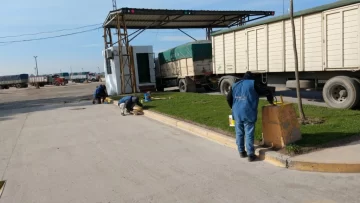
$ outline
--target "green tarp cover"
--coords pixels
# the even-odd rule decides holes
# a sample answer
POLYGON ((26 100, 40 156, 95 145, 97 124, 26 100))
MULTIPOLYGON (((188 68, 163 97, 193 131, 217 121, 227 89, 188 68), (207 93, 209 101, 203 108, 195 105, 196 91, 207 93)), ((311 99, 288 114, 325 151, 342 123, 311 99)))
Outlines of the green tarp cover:
POLYGON ((176 61, 182 59, 189 58, 193 58, 193 61, 196 61, 208 59, 212 59, 212 46, 210 41, 205 40, 201 40, 201 41, 192 42, 178 46, 176 47, 163 52, 159 53, 159 59, 160 65, 170 62, 176 61))

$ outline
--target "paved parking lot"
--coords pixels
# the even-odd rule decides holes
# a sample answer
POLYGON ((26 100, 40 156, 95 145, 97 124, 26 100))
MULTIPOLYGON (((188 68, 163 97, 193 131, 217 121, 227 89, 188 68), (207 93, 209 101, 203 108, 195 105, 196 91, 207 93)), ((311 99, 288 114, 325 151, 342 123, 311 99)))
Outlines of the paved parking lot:
POLYGON ((19 108, 29 107, 42 106, 47 104, 62 103, 67 103, 82 100, 91 99, 93 93, 97 85, 102 83, 95 83, 81 84, 71 83, 65 86, 49 86, 43 87, 39 89, 32 87, 21 89, 11 88, 7 90, 0 90, 0 109, 19 108))
POLYGON ((0 203, 90 203, 147 202, 250 202, 258 203, 267 202, 300 202, 358 202, 360 195, 359 190, 360 176, 356 174, 333 174, 298 172, 277 167, 261 161, 250 163, 245 159, 241 159, 235 150, 162 124, 141 116, 121 116, 119 110, 113 105, 92 105, 90 100, 65 104, 56 104, 18 109, 0 110, 0 176, 7 181, 0 203))

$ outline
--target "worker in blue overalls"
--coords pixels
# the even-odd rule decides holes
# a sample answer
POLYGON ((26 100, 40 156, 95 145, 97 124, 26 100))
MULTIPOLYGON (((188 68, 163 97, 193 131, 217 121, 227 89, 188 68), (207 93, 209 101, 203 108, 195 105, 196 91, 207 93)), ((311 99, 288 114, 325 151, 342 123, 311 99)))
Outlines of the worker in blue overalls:
POLYGON ((259 82, 255 82, 255 77, 252 73, 248 71, 241 80, 235 83, 232 87, 227 96, 227 101, 229 105, 232 110, 232 114, 235 121, 236 141, 240 155, 243 158, 248 157, 248 161, 254 161, 256 158, 254 147, 254 142, 255 124, 257 120, 259 97, 262 96, 266 96, 269 103, 273 105, 273 96, 271 91, 259 82), (246 151, 245 148, 245 142, 246 144, 246 151))
POLYGON ((93 95, 93 104, 98 103, 96 104, 100 104, 103 103, 108 95, 107 93, 106 86, 101 84, 102 85, 97 86, 95 91, 93 95))
POLYGON ((133 111, 134 106, 137 105, 141 107, 143 107, 143 106, 140 102, 138 97, 134 96, 125 96, 118 101, 118 105, 121 111, 121 115, 124 116, 125 116, 125 113, 130 113, 132 111, 133 111), (126 112, 125 111, 126 109, 126 112))

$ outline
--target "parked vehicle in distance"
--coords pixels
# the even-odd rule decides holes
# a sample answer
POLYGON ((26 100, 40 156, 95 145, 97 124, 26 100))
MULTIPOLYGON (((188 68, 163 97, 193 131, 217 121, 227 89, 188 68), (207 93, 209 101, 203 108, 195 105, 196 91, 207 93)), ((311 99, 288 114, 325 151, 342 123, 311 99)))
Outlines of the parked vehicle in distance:
POLYGON ((61 73, 55 73, 52 75, 57 75, 61 78, 63 78, 67 81, 71 80, 70 79, 70 74, 67 72, 63 72, 61 73))
POLYGON ((164 88, 178 86, 181 93, 182 92, 195 92, 196 88, 203 87, 207 90, 217 90, 217 83, 212 81, 211 77, 213 72, 212 63, 212 46, 211 41, 202 40, 200 41, 192 42, 184 44, 160 53, 155 61, 156 79, 156 86, 158 91, 163 91, 164 88))
POLYGON ((85 72, 74 72, 76 73, 71 73, 70 78, 71 81, 77 83, 82 83, 86 81, 90 81, 95 82, 100 81, 100 76, 96 75, 95 73, 85 72))
POLYGON ((73 72, 75 73, 71 73, 70 76, 70 80, 73 82, 78 83, 82 83, 86 81, 88 81, 88 76, 89 72, 73 72))
POLYGON ((58 86, 62 85, 63 86, 67 84, 67 80, 63 78, 62 78, 58 75, 47 75, 43 76, 31 76, 29 79, 29 84, 32 86, 36 86, 37 82, 38 83, 40 87, 44 87, 46 85, 53 85, 58 86))
POLYGON ((101 82, 101 78, 100 75, 99 75, 95 73, 89 73, 88 76, 88 80, 94 82, 101 82))
POLYGON ((12 75, 4 76, 0 76, 0 89, 9 89, 10 87, 23 88, 27 88, 28 86, 29 79, 29 75, 27 74, 20 74, 18 75, 12 75))

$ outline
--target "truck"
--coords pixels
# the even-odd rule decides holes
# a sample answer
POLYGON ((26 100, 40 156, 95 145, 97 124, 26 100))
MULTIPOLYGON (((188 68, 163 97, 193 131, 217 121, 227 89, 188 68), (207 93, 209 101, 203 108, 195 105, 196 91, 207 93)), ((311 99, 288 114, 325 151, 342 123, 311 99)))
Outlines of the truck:
POLYGON ((73 72, 75 73, 71 73, 70 76, 70 80, 73 82, 79 83, 83 83, 84 81, 88 81, 88 76, 89 72, 73 72))
POLYGON ((207 90, 217 90, 217 83, 211 82, 213 73, 212 66, 212 46, 211 41, 206 40, 202 40, 184 44, 166 51, 159 53, 157 59, 155 59, 156 80, 156 86, 158 91, 163 91, 165 88, 177 86, 179 87, 180 92, 194 92, 198 88, 204 87, 207 90))
POLYGON ((70 74, 67 72, 63 72, 59 73, 55 73, 51 75, 56 75, 60 77, 61 78, 65 79, 66 83, 70 80, 70 74))
MULTIPOLYGON (((295 31, 296 41, 299 61, 298 61, 300 84, 300 89, 321 89, 324 101, 330 108, 347 109, 357 108, 360 104, 360 0, 346 0, 304 10, 294 13, 295 31)), ((211 34, 212 48, 212 73, 209 77, 216 81, 222 94, 226 95, 234 83, 239 80, 248 71, 256 73, 263 84, 291 89, 296 88, 295 69, 291 23, 289 15, 283 15, 228 29, 215 31, 211 34)))
POLYGON ((88 80, 94 82, 101 82, 102 81, 100 75, 95 73, 89 73, 88 76, 88 80))
POLYGON ((58 75, 45 75, 41 76, 33 76, 29 77, 29 84, 32 86, 36 86, 36 84, 39 84, 40 87, 44 87, 46 85, 53 85, 58 86, 62 85, 63 86, 67 84, 66 80, 58 75))
POLYGON ((4 76, 0 76, 0 89, 9 89, 10 87, 23 88, 27 88, 28 86, 29 79, 29 75, 27 74, 20 74, 18 75, 12 75, 4 76))

